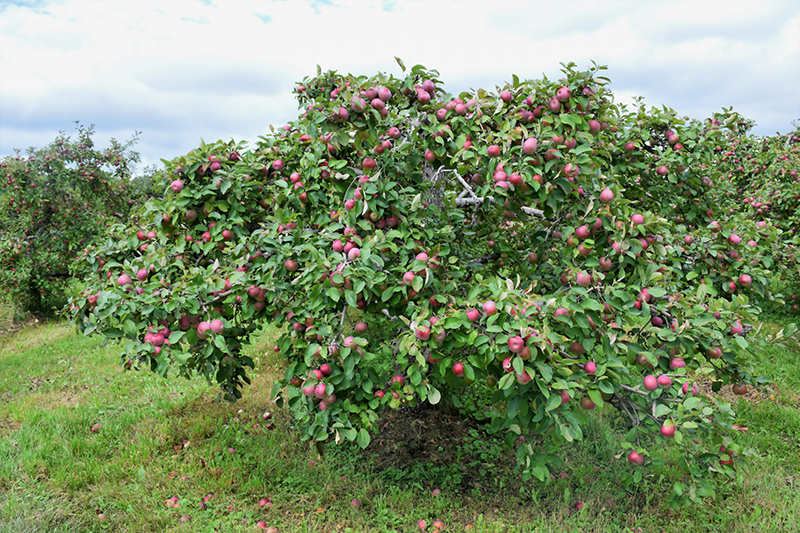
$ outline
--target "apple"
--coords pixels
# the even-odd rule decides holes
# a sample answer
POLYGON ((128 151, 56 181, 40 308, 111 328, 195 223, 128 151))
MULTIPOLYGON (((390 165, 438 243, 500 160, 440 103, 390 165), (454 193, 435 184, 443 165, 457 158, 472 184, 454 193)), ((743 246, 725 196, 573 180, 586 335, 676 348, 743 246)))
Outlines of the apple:
POLYGON ((656 378, 652 375, 646 375, 644 378, 644 386, 646 390, 652 391, 658 389, 658 383, 656 378))
POLYGON ((512 336, 508 341, 508 346, 510 351, 514 353, 520 353, 525 346, 525 343, 521 336, 512 336))
POLYGON ((731 234, 728 239, 729 243, 734 246, 738 246, 741 242, 742 238, 735 234, 731 234))
POLYGON ((497 310, 496 304, 492 301, 488 301, 483 304, 483 309, 486 314, 491 316, 492 315, 496 314, 497 310))
POLYGON ((210 323, 203 321, 198 324, 197 331, 197 337, 202 340, 208 338, 208 332, 211 328, 210 323))
POLYGON ((588 396, 584 396, 583 398, 582 396, 580 403, 582 408, 587 409, 585 410, 590 410, 595 409, 596 405, 588 396))
POLYGON ((182 190, 183 190, 184 186, 183 182, 180 180, 175 180, 171 183, 170 187, 173 192, 178 193, 182 190))
POLYGON ((567 403, 570 399, 570 395, 568 391, 566 390, 562 390, 560 396, 561 394, 561 404, 563 405, 567 403))
POLYGON ((661 375, 657 378, 657 382, 660 388, 667 388, 671 386, 672 382, 671 378, 669 376, 665 375, 661 375))
POLYGON ((123 274, 118 277, 117 284, 121 287, 132 284, 132 280, 131 277, 126 274, 123 274))
POLYGON ((717 347, 711 347, 706 351, 706 355, 711 358, 717 359, 722 357, 722 352, 721 348, 717 347))
POLYGON ((416 329, 415 334, 416 338, 417 338, 423 341, 427 341, 430 337, 430 330, 428 327, 424 326, 420 326, 416 329))
POLYGON ((596 370, 596 365, 594 362, 590 361, 586 363, 585 362, 584 369, 588 375, 592 376, 595 374, 596 370))
POLYGON ((742 286, 746 287, 750 287, 752 283, 752 279, 750 275, 746 274, 742 274, 739 278, 739 282, 742 286))
POLYGON ((457 377, 464 377, 465 373, 464 363, 460 362, 455 362, 457 363, 454 363, 452 368, 453 374, 457 377))
POLYGON ((670 367, 673 371, 678 369, 679 368, 685 368, 686 364, 684 359, 679 357, 673 357, 670 361, 670 367))
POLYGON ((284 266, 287 271, 292 272, 296 271, 298 269, 298 265, 294 260, 288 259, 284 262, 284 266))
POLYGON ((634 223, 635 224, 639 225, 644 224, 644 219, 643 215, 639 214, 635 214, 631 216, 631 219, 634 223))
POLYGON ((682 389, 683 394, 688 394, 690 391, 689 387, 691 384, 691 392, 693 395, 697 395, 699 391, 697 385, 693 383, 685 382, 683 385, 681 391, 682 389))
POLYGON ((221 334, 224 328, 224 325, 221 319, 216 319, 210 322, 210 330, 216 334, 221 334))
POLYGON ((554 313, 554 317, 557 317, 562 315, 565 316, 569 317, 570 315, 568 310, 564 308, 557 308, 554 313))
POLYGON ((326 384, 323 382, 319 382, 315 387, 314 392, 314 396, 319 399, 325 398, 326 394, 326 384))
POLYGON ((537 138, 532 137, 527 139, 523 142, 522 149, 524 154, 530 156, 534 155, 536 153, 538 146, 538 142, 537 138))
POLYGON ((600 193, 600 201, 603 203, 609 203, 613 200, 614 196, 614 194, 612 190, 607 188, 600 193))
POLYGON ((500 93, 500 99, 505 103, 509 103, 512 99, 513 96, 511 92, 507 90, 505 90, 500 93))
POLYGON ((563 103, 568 101, 571 96, 571 90, 567 87, 560 87, 556 93, 556 98, 558 101, 563 103))
POLYGON ((499 157, 501 153, 501 148, 497 145, 490 145, 487 150, 487 154, 490 158, 494 158, 499 157))
POLYGON ((674 438, 675 433, 675 429, 676 429, 673 422, 669 421, 660 427, 660 434, 666 438, 674 438))
POLYGON ((479 320, 480 318, 480 312, 476 309, 472 308, 474 309, 470 309, 467 313, 467 317, 470 322, 475 322, 479 320))
POLYGON ((627 457, 629 462, 634 465, 642 465, 644 461, 644 458, 639 452, 635 451, 631 451, 628 455, 627 457))
POLYGON ((588 226, 589 225, 582 225, 576 229, 575 234, 579 239, 584 240, 590 237, 591 236, 591 232, 588 226))
POLYGON ((516 377, 517 381, 520 385, 524 385, 528 383, 532 380, 532 377, 526 369, 523 369, 523 373, 521 374, 517 374, 516 377))
POLYGON ((732 390, 734 394, 739 395, 743 395, 747 393, 748 392, 747 385, 743 383, 739 383, 735 385, 733 385, 732 390))
POLYGON ((730 331, 731 335, 739 335, 743 333, 743 328, 740 322, 736 320, 730 327, 730 331))

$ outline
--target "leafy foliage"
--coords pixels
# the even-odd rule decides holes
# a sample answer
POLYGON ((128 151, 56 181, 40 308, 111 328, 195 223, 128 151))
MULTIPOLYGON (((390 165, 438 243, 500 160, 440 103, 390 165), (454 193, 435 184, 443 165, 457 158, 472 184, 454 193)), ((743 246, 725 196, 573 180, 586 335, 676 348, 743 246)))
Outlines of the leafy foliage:
POLYGON ((5 295, 27 311, 49 313, 66 305, 69 283, 73 276, 84 277, 88 272, 86 263, 76 263, 75 258, 99 236, 103 235, 113 221, 125 221, 132 206, 142 203, 151 181, 146 178, 131 179, 129 165, 138 161, 138 153, 131 151, 136 138, 124 144, 112 139, 109 147, 100 151, 94 147, 92 127, 78 126, 78 139, 72 140, 62 132, 54 142, 44 148, 28 150, 28 157, 18 155, 5 158, 0 164, 4 172, 0 195, 0 285, 5 295))
POLYGON ((351 440, 367 447, 380 410, 447 399, 510 437, 532 432, 549 436, 542 446, 518 446, 524 479, 545 480, 558 465, 561 444, 583 438, 584 411, 609 402, 630 420, 625 446, 659 458, 638 446, 641 432, 653 432, 685 450, 683 465, 694 482, 676 497, 690 499, 710 490, 706 479, 712 471, 736 477, 727 453, 740 452, 733 439, 734 413, 726 403, 693 392, 688 373, 741 387, 765 382, 752 374, 745 333, 757 310, 750 296, 767 298, 779 229, 742 216, 714 220, 722 201, 713 195, 716 147, 731 135, 742 135, 728 110, 704 122, 682 118, 669 108, 628 110, 617 104, 599 65, 584 72, 565 64, 562 80, 518 80, 492 91, 450 95, 441 90, 438 73, 417 65, 400 76, 360 77, 318 72, 295 89, 304 111, 296 121, 264 137, 250 150, 236 142, 207 144, 168 163, 164 180, 157 185, 166 195, 145 205, 138 227, 117 225, 107 243, 86 254, 97 276, 84 294, 71 303, 80 330, 122 340, 125 365, 218 381, 227 399, 239 398, 254 362, 240 352, 252 332, 266 321, 285 328, 277 347, 286 358, 287 374, 274 393, 294 413, 305 436, 316 441, 351 440), (655 388, 644 387, 646 375, 662 378, 655 388))

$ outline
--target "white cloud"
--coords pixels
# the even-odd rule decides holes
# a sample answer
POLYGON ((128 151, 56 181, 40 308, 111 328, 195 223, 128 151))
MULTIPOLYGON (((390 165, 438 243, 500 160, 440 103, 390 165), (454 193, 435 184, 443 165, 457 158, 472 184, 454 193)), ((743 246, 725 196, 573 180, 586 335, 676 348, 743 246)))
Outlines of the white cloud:
POLYGON ((147 164, 181 155, 203 139, 254 139, 272 124, 279 125, 297 116, 291 90, 296 81, 315 72, 316 66, 361 74, 389 71, 399 75, 393 56, 401 56, 408 65, 419 63, 439 70, 450 91, 500 85, 515 73, 521 77, 560 76, 560 62, 572 61, 585 68, 593 60, 606 65, 618 100, 629 101, 633 95, 643 95, 649 105, 668 105, 683 114, 702 117, 729 105, 761 124, 760 133, 790 130, 792 120, 800 117, 800 5, 786 1, 686 0, 667 2, 604 0, 517 2, 418 0, 377 1, 141 0, 135 2, 55 1, 5 3, 0 12, 0 153, 50 142, 57 130, 71 130, 73 120, 96 124, 99 143, 111 136, 126 140, 135 129, 143 132, 138 148, 147 164))

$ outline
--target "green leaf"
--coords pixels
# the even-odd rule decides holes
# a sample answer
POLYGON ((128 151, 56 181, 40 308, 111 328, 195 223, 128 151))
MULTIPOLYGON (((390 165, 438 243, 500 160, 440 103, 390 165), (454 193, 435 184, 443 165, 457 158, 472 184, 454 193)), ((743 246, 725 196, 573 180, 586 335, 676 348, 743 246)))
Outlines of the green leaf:
POLYGON ((363 428, 358 431, 357 443, 363 450, 370 444, 371 438, 369 434, 366 429, 363 428))
POLYGON ((552 368, 548 365, 541 361, 535 361, 534 365, 538 371, 543 380, 547 382, 552 382, 552 368))
POLYGON ((170 335, 168 340, 169 344, 174 345, 180 342, 181 339, 185 336, 185 332, 181 331, 173 331, 170 335))
POLYGON ((123 322, 123 330, 126 336, 130 338, 136 338, 138 335, 138 330, 134 321, 127 317, 123 322))
POLYGON ((671 410, 667 405, 662 403, 655 406, 655 416, 657 417, 661 417, 671 412, 671 410))
POLYGON ((600 393, 597 389, 588 389, 587 393, 589 397, 597 406, 597 407, 601 407, 604 403, 602 397, 600 393))
POLYGON ((441 399, 441 392, 432 386, 428 392, 428 400, 431 405, 435 405, 439 403, 441 399))
POLYGON ((558 408, 561 404, 561 398, 560 394, 552 394, 548 400, 545 409, 546 413, 552 411, 558 408))
POLYGON ((666 291, 663 289, 659 287, 648 288, 648 293, 654 298, 660 298, 666 295, 666 291))
POLYGON ((698 408, 701 402, 701 399, 697 397, 693 396, 686 399, 683 403, 684 408, 687 410, 692 410, 698 408))
POLYGON ((225 339, 223 335, 214 335, 214 343, 218 348, 224 352, 227 352, 227 347, 225 341, 225 339))
POLYGON ((326 292, 327 296, 333 300, 333 301, 338 303, 338 302, 340 298, 340 294, 337 288, 333 287, 329 287, 326 292))
POLYGON ((506 409, 508 418, 512 419, 516 417, 523 402, 523 398, 519 396, 516 396, 510 400, 507 405, 506 409))

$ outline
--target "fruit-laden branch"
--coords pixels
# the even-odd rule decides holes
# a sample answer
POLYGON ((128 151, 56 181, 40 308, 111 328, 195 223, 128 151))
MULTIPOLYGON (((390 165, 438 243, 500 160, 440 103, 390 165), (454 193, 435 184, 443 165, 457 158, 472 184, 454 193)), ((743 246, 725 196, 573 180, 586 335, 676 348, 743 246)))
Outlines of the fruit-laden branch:
MULTIPOLYGON (((481 197, 477 196, 472 188, 456 170, 440 167, 431 174, 430 181, 437 182, 439 174, 451 174, 455 176, 459 183, 463 186, 464 190, 456 200, 456 207, 475 206, 479 206, 486 202, 496 204, 497 202, 493 196, 481 197), (464 193, 470 196, 468 198, 463 197, 464 193)), ((539 218, 544 218, 544 212, 538 209, 523 206, 521 210, 530 216, 535 216, 539 218)))
MULTIPOLYGON (((481 197, 476 196, 473 198, 456 198, 456 207, 463 207, 473 205, 480 205, 486 202, 496 204, 497 202, 493 196, 481 197)), ((544 219, 544 212, 541 210, 525 206, 520 209, 529 216, 533 216, 544 219)))

